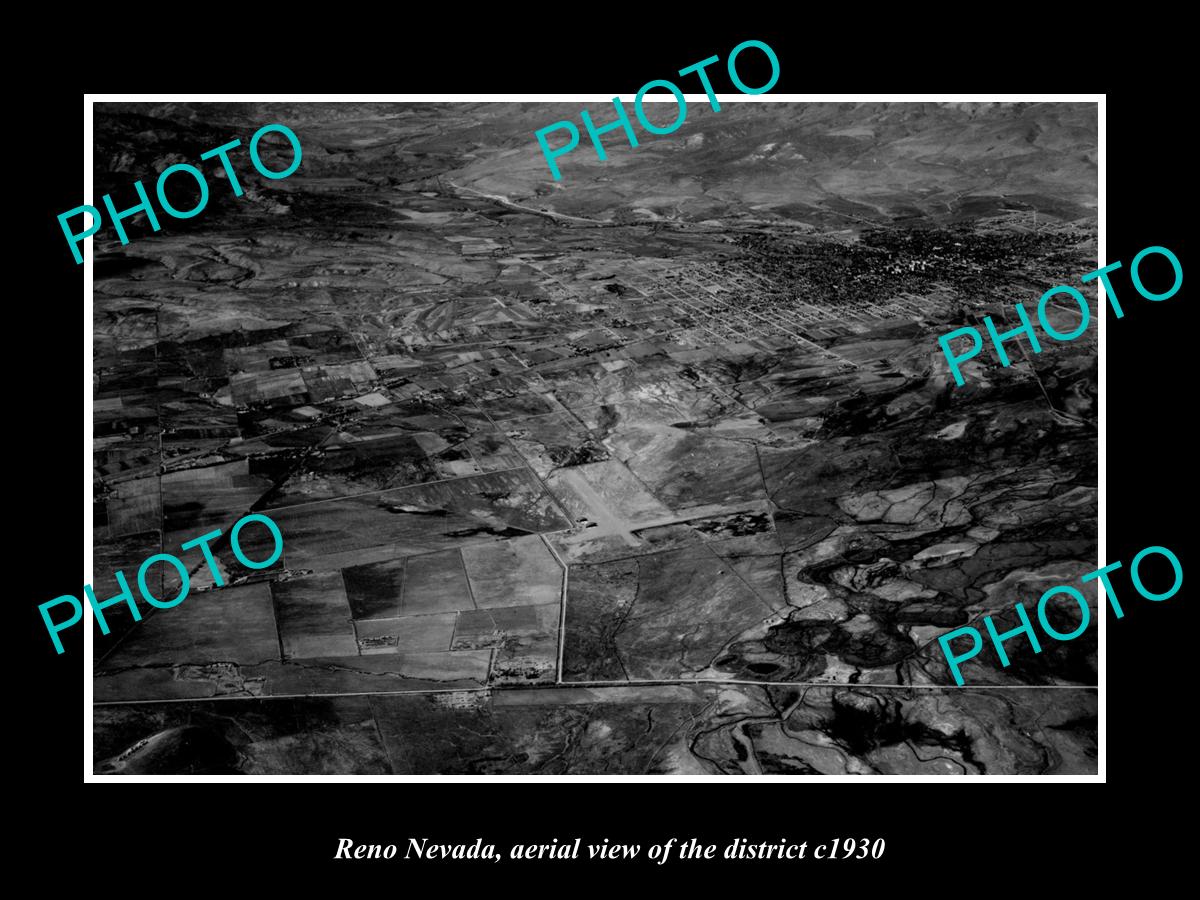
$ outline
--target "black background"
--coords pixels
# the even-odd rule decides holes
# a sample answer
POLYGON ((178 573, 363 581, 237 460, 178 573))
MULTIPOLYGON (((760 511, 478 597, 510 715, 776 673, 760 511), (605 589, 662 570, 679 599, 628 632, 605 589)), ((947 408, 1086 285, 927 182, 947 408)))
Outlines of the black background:
MULTIPOLYGON (((1168 43, 1172 26, 1161 17, 1144 28, 1083 26, 1066 15, 1025 18, 1007 6, 1004 21, 932 27, 907 15, 889 22, 849 8, 822 22, 791 8, 787 20, 730 16, 680 32, 679 20, 706 17, 679 6, 668 28, 603 7, 590 11, 559 7, 485 25, 463 10, 455 23, 416 19, 397 5, 382 23, 325 22, 261 11, 272 27, 239 23, 218 10, 182 31, 163 24, 82 29, 53 50, 57 58, 108 62, 98 68, 50 66, 17 85, 14 115, 33 140, 9 147, 19 158, 6 168, 23 198, 10 214, 10 271, 20 273, 9 311, 12 399, 9 520, 17 525, 10 569, 19 575, 8 602, 23 665, 12 668, 9 777, 20 802, 13 824, 20 859, 46 876, 66 864, 98 882, 128 881, 131 867, 146 890, 205 885, 241 892, 249 883, 318 885, 322 875, 339 887, 387 886, 394 891, 458 891, 475 882, 560 892, 664 879, 801 893, 821 883, 969 893, 985 886, 1026 890, 1045 865, 1071 877, 1118 863, 1136 877, 1139 847, 1170 864, 1180 781, 1194 771, 1183 733, 1190 728, 1183 664, 1189 658, 1188 582, 1168 602, 1152 603, 1135 596, 1126 573, 1133 554, 1152 543, 1170 547, 1190 572, 1184 526, 1194 472, 1185 464, 1194 409, 1192 332, 1185 318, 1187 287, 1161 304, 1142 300, 1128 284, 1128 261, 1146 245, 1170 247, 1188 270, 1183 222, 1191 200, 1190 99, 1173 93, 1183 58, 1168 43), (598 92, 630 98, 639 86, 752 38, 766 41, 780 58, 782 75, 772 92, 1107 92, 1107 254, 1126 265, 1113 279, 1127 315, 1107 318, 1107 558, 1127 565, 1113 577, 1127 617, 1107 620, 1106 795, 1050 784, 950 792, 940 783, 847 785, 806 778, 787 783, 575 783, 307 784, 220 786, 82 784, 82 628, 63 635, 67 653, 56 657, 35 606, 60 594, 80 594, 78 495, 86 470, 80 448, 82 267, 75 266, 54 216, 81 203, 83 92, 598 92), (403 845, 410 835, 441 842, 483 840, 501 845, 589 839, 642 844, 692 837, 724 847, 732 838, 820 842, 837 837, 885 837, 888 849, 880 862, 669 864, 576 863, 333 863, 338 838, 403 845), (163 28, 189 49, 178 55, 162 42, 163 28)), ((745 83, 763 84, 752 50, 738 59, 745 83)), ((713 67, 715 89, 728 92, 721 65, 713 67)))

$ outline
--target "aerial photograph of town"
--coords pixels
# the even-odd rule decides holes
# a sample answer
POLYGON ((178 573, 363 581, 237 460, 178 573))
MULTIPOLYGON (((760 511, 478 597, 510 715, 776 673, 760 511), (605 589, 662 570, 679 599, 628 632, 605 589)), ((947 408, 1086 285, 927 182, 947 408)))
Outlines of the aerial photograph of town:
MULTIPOLYGON (((126 246, 108 228, 94 237, 93 449, 94 593, 111 598, 152 554, 176 554, 188 564, 192 590, 177 608, 105 609, 109 635, 94 627, 92 759, 96 775, 1087 775, 1097 773, 1097 640, 1094 626, 1072 641, 1008 642, 1009 665, 987 651, 962 664, 958 687, 937 638, 990 615, 1002 631, 1020 626, 1013 606, 1097 568, 1097 344, 1095 324, 1073 341, 1007 342, 1011 366, 983 352, 957 387, 937 337, 983 319, 1019 326, 1013 307, 1097 268, 1097 111, 1095 103, 746 102, 697 107, 672 135, 607 133, 602 161, 584 134, 554 180, 534 133, 555 120, 613 119, 612 104, 531 102, 97 103, 94 107, 94 192, 128 208, 168 165, 196 164, 209 180, 208 207, 192 219, 129 217, 126 246), (285 124, 303 144, 303 162, 287 179, 264 179, 250 163, 247 139, 266 123, 285 124), (247 513, 268 515, 283 536, 282 557, 259 571, 235 560, 228 532, 247 513), (241 197, 208 150, 231 141, 241 197), (186 542, 218 528, 213 569, 186 542)), ((278 133, 260 143, 263 163, 278 172, 292 157, 278 133)), ((1080 313, 1068 296, 1049 305, 1048 320, 1070 333, 1080 313)), ((1083 612, 1069 603, 1050 608, 1053 627, 1071 633, 1083 612)), ((171 568, 153 568, 150 588, 161 598, 178 593, 171 568)), ((242 546, 254 559, 269 555, 270 535, 247 528, 242 546)), ((178 208, 193 206, 197 189, 178 178, 178 208)), ((1096 613, 1096 582, 1081 588, 1096 613)))

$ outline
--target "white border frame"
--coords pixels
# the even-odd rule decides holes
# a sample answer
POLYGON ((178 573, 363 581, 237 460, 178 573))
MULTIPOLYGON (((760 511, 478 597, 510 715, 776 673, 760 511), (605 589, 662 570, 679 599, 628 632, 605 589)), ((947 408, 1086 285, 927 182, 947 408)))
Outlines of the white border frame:
MULTIPOLYGON (((93 634, 90 605, 84 619, 84 722, 83 777, 84 783, 194 782, 471 782, 486 780, 502 782, 725 782, 736 785, 751 782, 793 783, 874 782, 1037 782, 1106 783, 1106 725, 1105 702, 1107 609, 1097 615, 1098 643, 1098 758, 1096 775, 989 775, 965 776, 905 775, 858 776, 730 775, 317 775, 235 775, 227 776, 171 775, 97 775, 93 773, 93 634)), ((377 103, 478 102, 608 103, 614 98, 606 94, 508 94, 504 95, 424 94, 146 94, 84 94, 83 202, 93 205, 93 115, 95 102, 368 102, 377 103)), ((716 94, 721 105, 736 103, 927 102, 956 103, 1025 102, 1097 103, 1097 185, 1098 269, 1106 258, 1106 94, 766 94, 760 95, 716 94)), ((92 391, 93 379, 93 242, 84 242, 84 355, 85 359, 83 441, 84 529, 84 585, 93 583, 92 391)), ((1098 569, 1107 557, 1106 523, 1106 315, 1098 315, 1098 569)), ((965 685, 944 690, 1005 690, 1010 686, 965 685)), ((684 94, 688 103, 702 104, 708 99, 705 94, 684 94)), ((646 95, 644 102, 674 102, 674 97, 646 95)), ((1098 281, 1098 310, 1103 313, 1105 296, 1098 281)), ((911 686, 871 686, 906 689, 911 686)))

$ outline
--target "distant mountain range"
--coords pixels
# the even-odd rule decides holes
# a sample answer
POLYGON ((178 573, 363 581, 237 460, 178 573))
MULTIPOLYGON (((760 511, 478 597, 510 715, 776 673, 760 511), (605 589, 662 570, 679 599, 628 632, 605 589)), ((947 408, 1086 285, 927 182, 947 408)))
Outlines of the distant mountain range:
MULTIPOLYGON (((608 161, 598 161, 585 131, 578 149, 558 159, 564 178, 553 181, 533 133, 560 118, 578 121, 583 106, 599 125, 613 120, 605 104, 478 103, 205 104, 203 126, 191 104, 97 105, 97 188, 128 186, 133 177, 149 178, 173 162, 198 159, 200 152, 238 136, 245 142, 259 125, 279 121, 296 130, 305 148, 304 164, 295 179, 352 179, 374 188, 396 185, 411 189, 436 178, 529 208, 604 221, 668 220, 695 224, 715 219, 771 222, 822 231, 888 223, 951 222, 1014 215, 1073 221, 1095 217, 1097 188, 1097 115, 1094 103, 954 104, 725 102, 718 113, 704 103, 691 103, 682 128, 662 138, 639 132, 639 148, 630 148, 620 130, 604 135, 608 161)), ((632 98, 623 98, 632 118, 632 98)))

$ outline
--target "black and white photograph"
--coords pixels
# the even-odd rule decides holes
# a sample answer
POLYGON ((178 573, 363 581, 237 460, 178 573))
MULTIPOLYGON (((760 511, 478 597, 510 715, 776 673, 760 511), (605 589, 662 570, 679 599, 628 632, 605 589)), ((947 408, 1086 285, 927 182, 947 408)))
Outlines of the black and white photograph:
MULTIPOLYGON (((1102 124, 1096 99, 799 100, 718 86, 720 109, 687 86, 686 119, 667 135, 648 130, 625 93, 626 129, 613 102, 529 99, 216 101, 98 100, 91 108, 92 205, 104 215, 98 230, 60 248, 87 254, 91 280, 92 589, 98 602, 131 593, 75 627, 90 630, 90 759, 94 776, 488 776, 881 777, 1097 776, 1100 618, 1107 604, 1097 582, 1099 497, 1098 282, 1079 280, 1099 267, 1102 124), (1085 600, 1049 604, 1045 624, 1070 641, 1027 630, 996 644, 1049 589, 1070 583, 1085 600), (951 665, 940 638, 962 628, 984 636, 977 654, 951 665), (1057 285, 1074 285, 1086 298, 1094 321, 1070 341, 1083 311, 1067 293, 1038 301, 1057 285), (941 336, 974 331, 982 346, 946 345, 941 336), (1023 334, 1016 304, 1039 316, 1023 334)), ((657 89, 643 105, 660 133, 678 114, 676 99, 657 89)), ((1146 285, 1170 283, 1169 265, 1146 261, 1146 285)))

